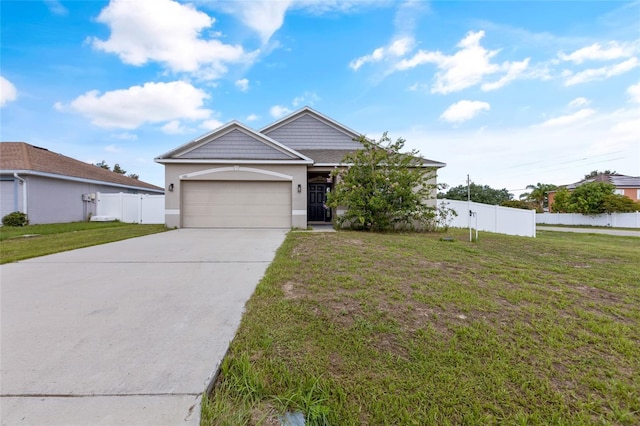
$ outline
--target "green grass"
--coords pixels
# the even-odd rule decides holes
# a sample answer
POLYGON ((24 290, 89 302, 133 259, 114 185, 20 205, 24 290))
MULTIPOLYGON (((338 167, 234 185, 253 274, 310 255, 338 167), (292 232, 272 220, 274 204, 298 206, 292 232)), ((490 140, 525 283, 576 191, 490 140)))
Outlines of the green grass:
POLYGON ((458 424, 558 425, 615 424, 640 424, 640 242, 637 238, 588 234, 546 233, 535 239, 481 233, 480 243, 467 243, 465 230, 450 232, 457 239, 454 243, 439 241, 442 234, 290 233, 247 305, 243 321, 226 357, 211 398, 203 402, 202 425, 278 424, 278 417, 287 410, 299 410, 306 414, 308 424, 356 425, 361 424, 398 424, 435 425, 458 424))
POLYGON ((166 227, 162 225, 144 225, 115 222, 75 222, 58 224, 32 225, 21 227, 0 227, 0 264, 12 262, 59 252, 121 240, 165 231, 166 227))

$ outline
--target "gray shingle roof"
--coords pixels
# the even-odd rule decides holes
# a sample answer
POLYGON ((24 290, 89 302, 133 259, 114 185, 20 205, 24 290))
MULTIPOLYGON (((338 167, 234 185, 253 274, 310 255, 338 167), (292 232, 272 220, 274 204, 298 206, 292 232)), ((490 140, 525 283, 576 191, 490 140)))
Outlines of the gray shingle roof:
POLYGON ((582 180, 578 182, 567 185, 566 186, 567 189, 572 190, 581 185, 588 183, 599 182, 603 182, 610 183, 614 185, 618 188, 640 188, 640 176, 636 177, 632 176, 608 174, 598 174, 598 175, 582 180))

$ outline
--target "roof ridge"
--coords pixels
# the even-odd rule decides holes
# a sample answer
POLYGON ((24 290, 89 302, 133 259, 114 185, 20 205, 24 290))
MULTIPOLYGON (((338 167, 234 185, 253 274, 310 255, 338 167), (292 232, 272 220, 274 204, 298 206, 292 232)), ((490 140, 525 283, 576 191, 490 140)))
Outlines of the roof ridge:
POLYGON ((20 142, 21 146, 21 150, 23 151, 23 157, 25 161, 25 165, 30 169, 32 168, 32 165, 30 152, 29 147, 32 146, 28 144, 25 142, 20 142))

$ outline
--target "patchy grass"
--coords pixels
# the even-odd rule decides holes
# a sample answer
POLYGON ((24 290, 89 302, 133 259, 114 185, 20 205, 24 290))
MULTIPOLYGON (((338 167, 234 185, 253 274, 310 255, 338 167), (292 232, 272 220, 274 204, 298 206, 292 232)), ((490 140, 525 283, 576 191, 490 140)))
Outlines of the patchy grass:
POLYGON ((587 234, 545 233, 534 239, 482 233, 479 243, 467 243, 465 230, 450 232, 458 240, 452 243, 440 241, 441 234, 290 233, 247 306, 243 319, 210 399, 203 402, 202 425, 275 424, 285 410, 302 410, 309 424, 355 425, 362 424, 573 424, 640 424, 640 242, 637 238, 587 234))
POLYGON ((0 227, 0 264, 36 257, 79 248, 107 243, 130 238, 166 231, 165 225, 142 225, 117 222, 74 222, 58 224, 32 225, 21 227, 0 227))

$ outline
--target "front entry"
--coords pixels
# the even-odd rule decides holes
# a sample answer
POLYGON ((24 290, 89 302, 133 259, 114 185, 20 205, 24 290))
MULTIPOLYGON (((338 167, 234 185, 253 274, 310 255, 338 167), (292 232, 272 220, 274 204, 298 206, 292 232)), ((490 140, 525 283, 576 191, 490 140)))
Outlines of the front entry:
POLYGON ((321 183, 310 183, 308 187, 308 221, 313 222, 321 221, 324 222, 331 222, 331 209, 325 207, 326 197, 327 199, 327 192, 331 189, 331 184, 321 183))

